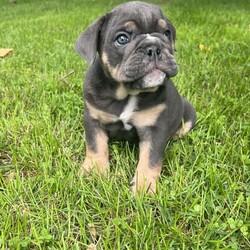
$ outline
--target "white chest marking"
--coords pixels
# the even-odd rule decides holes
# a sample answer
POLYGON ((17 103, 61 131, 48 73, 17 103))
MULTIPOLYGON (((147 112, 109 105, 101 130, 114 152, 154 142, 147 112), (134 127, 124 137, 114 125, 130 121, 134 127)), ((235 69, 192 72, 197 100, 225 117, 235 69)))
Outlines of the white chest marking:
POLYGON ((138 100, 137 96, 130 96, 126 106, 124 108, 123 112, 120 114, 119 119, 124 123, 124 127, 126 130, 130 130, 132 127, 132 125, 128 124, 129 121, 134 112, 137 107, 138 100))

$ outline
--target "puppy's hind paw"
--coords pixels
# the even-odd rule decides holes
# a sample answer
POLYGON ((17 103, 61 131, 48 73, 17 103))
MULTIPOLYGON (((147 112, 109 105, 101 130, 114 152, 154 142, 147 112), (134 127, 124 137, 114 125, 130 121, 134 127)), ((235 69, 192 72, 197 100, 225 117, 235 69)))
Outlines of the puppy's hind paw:
POLYGON ((192 121, 187 121, 188 122, 185 122, 179 130, 176 130, 178 131, 174 134, 178 137, 181 137, 188 133, 191 129, 192 129, 193 125, 192 121))

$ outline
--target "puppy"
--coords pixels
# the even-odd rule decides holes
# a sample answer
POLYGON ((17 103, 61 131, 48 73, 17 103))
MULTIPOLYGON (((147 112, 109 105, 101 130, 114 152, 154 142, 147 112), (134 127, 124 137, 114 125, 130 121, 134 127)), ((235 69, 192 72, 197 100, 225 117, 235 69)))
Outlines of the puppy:
POLYGON ((84 86, 84 100, 85 104, 84 115, 84 124, 86 136, 86 157, 81 168, 81 173, 88 174, 94 171, 99 173, 106 174, 109 168, 109 160, 108 143, 109 139, 127 140, 139 144, 139 161, 131 185, 133 193, 144 190, 153 194, 156 190, 156 182, 160 175, 162 168, 164 151, 169 138, 175 134, 182 135, 188 132, 194 125, 196 121, 196 112, 192 105, 185 99, 180 96, 170 79, 178 73, 178 66, 174 57, 176 32, 174 27, 171 23, 163 14, 159 8, 151 4, 140 2, 128 2, 120 5, 94 22, 80 35, 76 43, 75 48, 79 55, 88 62, 89 66, 86 74, 84 86))

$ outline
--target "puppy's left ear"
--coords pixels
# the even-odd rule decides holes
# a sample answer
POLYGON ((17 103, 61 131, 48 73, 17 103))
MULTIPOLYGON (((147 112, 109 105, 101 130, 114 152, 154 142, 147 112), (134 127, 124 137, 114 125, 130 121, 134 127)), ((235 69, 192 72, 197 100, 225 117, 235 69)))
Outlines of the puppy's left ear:
POLYGON ((176 51, 175 40, 176 42, 176 31, 174 27, 170 21, 169 22, 169 23, 172 35, 171 39, 171 43, 173 51, 176 51))
POLYGON ((75 45, 75 49, 80 56, 84 59, 90 64, 93 64, 95 60, 99 42, 100 38, 100 33, 104 23, 105 23, 107 16, 108 15, 104 15, 97 20, 92 24, 81 34, 77 40, 75 45))

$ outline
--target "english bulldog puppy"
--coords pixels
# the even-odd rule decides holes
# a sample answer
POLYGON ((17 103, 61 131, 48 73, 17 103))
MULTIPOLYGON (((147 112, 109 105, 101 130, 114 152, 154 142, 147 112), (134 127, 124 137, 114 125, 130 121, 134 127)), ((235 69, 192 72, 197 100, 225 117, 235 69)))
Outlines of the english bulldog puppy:
POLYGON ((156 193, 156 184, 162 169, 164 153, 167 141, 175 134, 182 135, 188 132, 194 125, 196 121, 196 112, 192 105, 180 95, 170 79, 178 73, 178 66, 174 57, 176 32, 174 27, 157 6, 142 2, 136 1, 122 4, 98 19, 85 30, 79 37, 76 43, 75 48, 79 55, 88 62, 89 66, 84 80, 84 125, 86 136, 86 157, 80 171, 86 176, 92 172, 107 174, 109 167, 109 152, 108 143, 109 139, 126 140, 130 142, 139 144, 139 159, 135 174, 131 182, 131 186, 134 193, 145 190, 149 193, 156 193))

